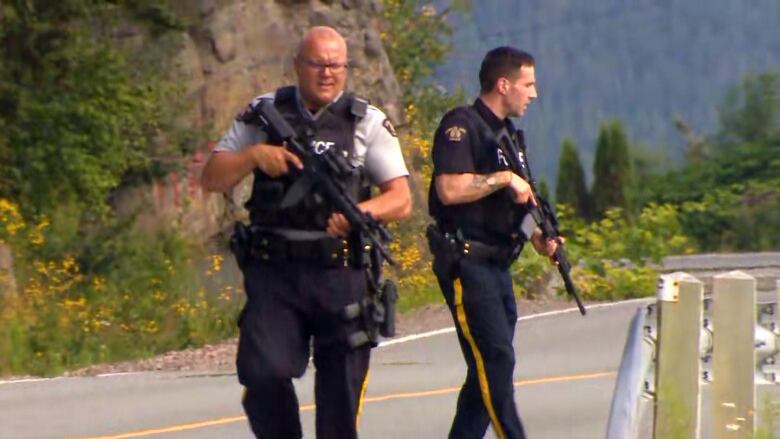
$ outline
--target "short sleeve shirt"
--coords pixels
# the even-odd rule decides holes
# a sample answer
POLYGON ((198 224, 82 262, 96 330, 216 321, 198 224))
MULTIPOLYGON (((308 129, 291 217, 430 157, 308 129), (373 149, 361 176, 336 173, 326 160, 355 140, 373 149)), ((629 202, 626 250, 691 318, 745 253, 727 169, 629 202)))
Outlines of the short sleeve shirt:
MULTIPOLYGON (((434 175, 466 173, 472 173, 481 174, 509 169, 509 164, 505 157, 501 157, 503 153, 499 150, 486 148, 485 145, 475 145, 474 143, 478 136, 470 131, 475 129, 476 122, 468 120, 472 113, 465 111, 455 111, 447 114, 442 120, 435 134, 432 155, 434 167, 434 175)), ((477 99, 474 104, 474 108, 493 131, 497 132, 506 126, 506 122, 498 118, 481 100, 477 99)))
MULTIPOLYGON (((384 113, 375 106, 368 105, 366 115, 356 123, 354 138, 355 153, 353 158, 355 166, 364 166, 370 182, 375 185, 379 185, 399 177, 408 176, 409 172, 406 167, 398 139, 394 127, 384 113)), ((236 119, 213 151, 217 153, 222 152, 234 152, 255 144, 266 142, 268 138, 267 133, 259 126, 248 124, 236 119)), ((315 114, 311 114, 302 104, 299 97, 298 104, 303 114, 315 119, 324 111, 325 106, 315 114)), ((262 99, 274 100, 274 92, 256 97, 249 106, 254 106, 262 99)))
MULTIPOLYGON (((495 134, 503 129, 513 130, 511 123, 498 117, 478 98, 473 106, 479 116, 464 106, 452 111, 444 116, 434 136, 434 143, 432 152, 433 170, 433 179, 442 174, 460 174, 464 173, 485 174, 511 169, 510 162, 505 156, 503 151, 494 144, 488 143, 479 143, 482 136, 472 131, 483 128, 482 123, 471 119, 480 117, 495 134)), ((444 206, 439 199, 432 179, 429 194, 429 213, 445 228, 463 227, 472 231, 472 236, 490 242, 497 242, 510 232, 511 219, 503 213, 515 208, 507 189, 502 189, 474 202, 444 206)))

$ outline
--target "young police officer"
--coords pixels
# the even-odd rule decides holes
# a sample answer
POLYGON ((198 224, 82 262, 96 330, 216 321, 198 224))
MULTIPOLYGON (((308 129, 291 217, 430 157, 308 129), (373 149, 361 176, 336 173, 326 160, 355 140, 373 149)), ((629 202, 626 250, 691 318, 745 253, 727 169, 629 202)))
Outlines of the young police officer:
POLYGON ((319 194, 315 186, 304 191, 299 203, 281 206, 286 194, 294 188, 302 161, 281 145, 281 141, 252 122, 255 108, 262 99, 272 100, 275 107, 309 145, 313 154, 324 154, 333 149, 337 156, 345 157, 354 170, 338 177, 353 195, 361 210, 382 221, 403 219, 412 212, 406 169, 394 129, 381 111, 344 90, 347 77, 347 48, 344 39, 331 27, 314 27, 305 34, 293 62, 299 83, 256 98, 232 125, 210 157, 201 177, 204 188, 213 191, 228 191, 250 172, 254 172, 253 193, 247 204, 252 225, 252 257, 243 267, 248 300, 239 320, 240 334, 237 361, 238 379, 246 388, 242 403, 254 434, 264 438, 301 438, 298 402, 291 379, 302 375, 307 367, 311 337, 315 367, 316 427, 317 438, 356 439, 357 417, 366 383, 370 345, 349 346, 348 336, 362 330, 360 319, 345 319, 344 308, 365 298, 367 284, 365 268, 356 265, 358 237, 351 230, 350 223, 319 194), (369 183, 379 186, 380 194, 370 199, 369 183))
MULTIPOLYGON (((434 171, 429 194, 429 210, 436 223, 428 229, 429 242, 434 255, 433 268, 456 325, 460 345, 468 367, 467 376, 459 395, 455 417, 449 434, 449 438, 482 438, 491 423, 499 438, 524 438, 524 432, 514 401, 513 372, 515 357, 512 343, 517 314, 509 267, 524 244, 519 228, 528 203, 536 204, 529 184, 520 177, 522 165, 526 167, 524 145, 508 117, 519 117, 537 96, 532 55, 511 47, 499 47, 486 54, 479 73, 481 94, 472 106, 455 108, 444 116, 435 134, 433 152, 434 171)), ((555 249, 554 241, 545 242, 537 229, 532 236, 533 246, 542 254, 551 255, 555 249)))

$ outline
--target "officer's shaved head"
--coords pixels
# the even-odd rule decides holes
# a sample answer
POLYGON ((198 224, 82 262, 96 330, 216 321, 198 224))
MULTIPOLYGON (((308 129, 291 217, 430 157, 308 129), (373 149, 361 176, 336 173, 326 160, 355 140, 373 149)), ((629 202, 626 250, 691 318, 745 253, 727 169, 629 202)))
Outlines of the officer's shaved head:
POLYGON ((305 104, 311 110, 318 110, 336 99, 344 89, 347 76, 347 45, 343 37, 334 28, 323 26, 316 26, 307 31, 300 42, 294 61, 296 74, 298 78, 298 86, 305 104))
POLYGON ((298 45, 296 53, 296 58, 305 55, 307 51, 311 51, 324 41, 331 41, 336 43, 342 47, 346 56, 347 48, 346 42, 344 39, 336 30, 331 27, 325 26, 314 26, 306 32, 298 45))

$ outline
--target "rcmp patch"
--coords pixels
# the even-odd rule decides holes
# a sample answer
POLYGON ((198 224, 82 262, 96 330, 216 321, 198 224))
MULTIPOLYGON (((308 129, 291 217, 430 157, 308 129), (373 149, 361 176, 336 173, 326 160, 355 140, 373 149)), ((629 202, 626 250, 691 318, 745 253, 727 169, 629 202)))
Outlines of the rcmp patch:
POLYGON ((447 135, 449 140, 453 142, 459 142, 462 140, 463 136, 467 131, 465 128, 455 125, 444 131, 447 135))
POLYGON ((397 137, 397 133, 394 127, 388 118, 385 118, 382 124, 382 125, 393 137, 397 137))

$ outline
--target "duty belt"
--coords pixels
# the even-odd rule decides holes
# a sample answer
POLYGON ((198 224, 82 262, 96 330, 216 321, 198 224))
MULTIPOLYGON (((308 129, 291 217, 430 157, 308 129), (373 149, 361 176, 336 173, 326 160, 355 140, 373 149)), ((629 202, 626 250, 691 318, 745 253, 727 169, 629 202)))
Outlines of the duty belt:
POLYGON ((459 229, 454 232, 443 232, 436 226, 432 224, 428 228, 427 233, 432 252, 435 254, 439 251, 453 251, 464 256, 488 260, 501 265, 509 265, 518 257, 524 243, 515 239, 511 245, 492 245, 464 237, 462 231, 459 229))
POLYGON ((255 230, 252 234, 251 255, 262 261, 303 261, 327 267, 348 266, 358 266, 358 262, 353 253, 348 240, 326 237, 315 239, 296 240, 264 231, 255 230))
POLYGON ((488 245, 475 240, 463 239, 461 246, 461 251, 464 255, 491 260, 503 264, 510 260, 512 253, 512 249, 510 246, 488 245))

